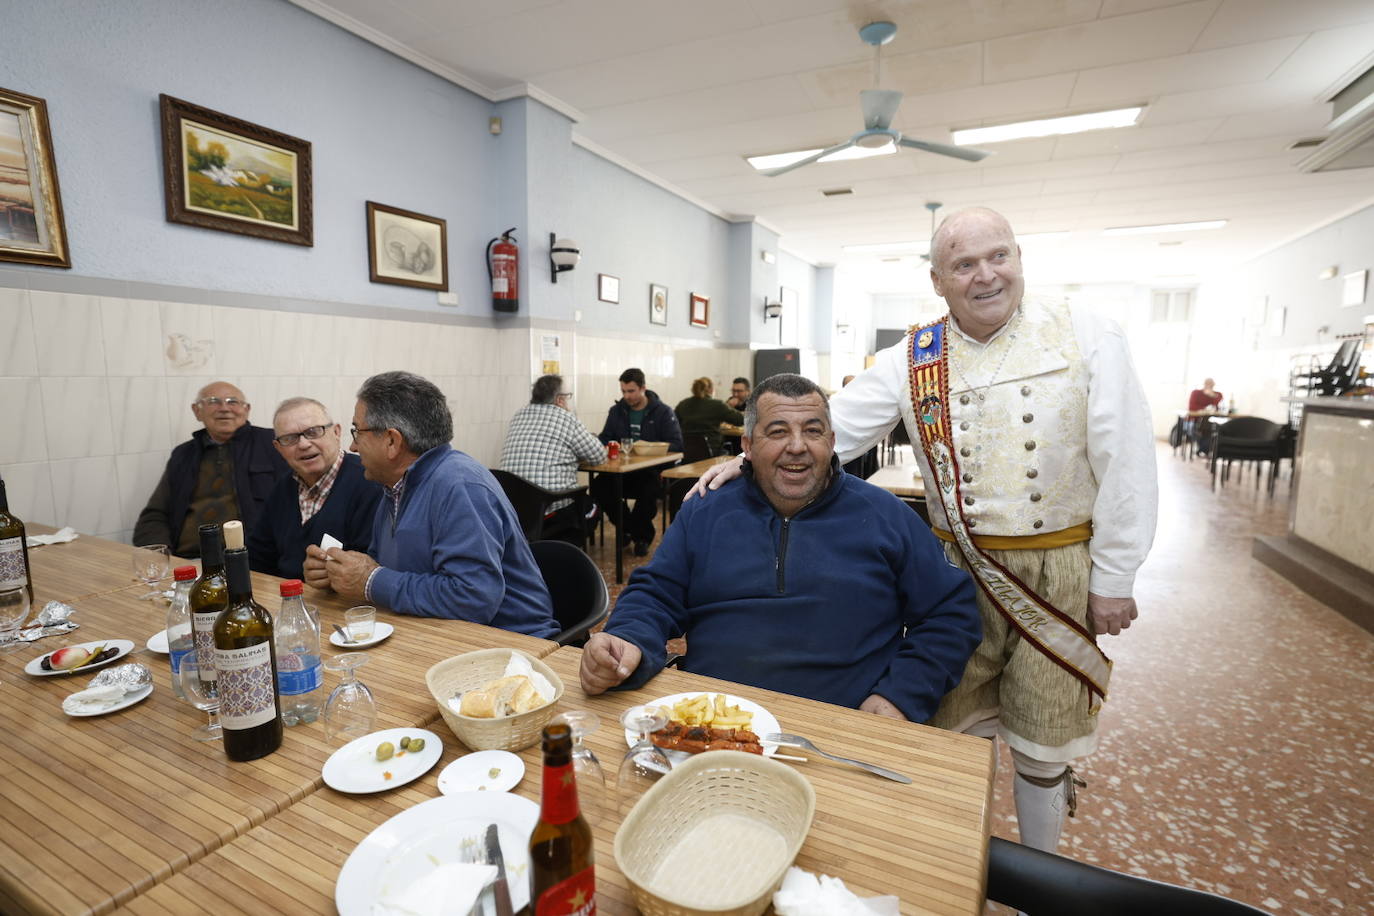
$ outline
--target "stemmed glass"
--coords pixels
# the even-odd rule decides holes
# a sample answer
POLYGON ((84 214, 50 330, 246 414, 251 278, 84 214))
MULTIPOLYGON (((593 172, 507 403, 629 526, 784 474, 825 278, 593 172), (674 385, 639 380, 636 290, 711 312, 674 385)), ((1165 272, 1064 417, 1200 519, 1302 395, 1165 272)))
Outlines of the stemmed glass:
POLYGON ((357 678, 357 669, 368 663, 369 657, 366 652, 350 652, 336 655, 324 660, 324 666, 329 670, 341 672, 342 680, 333 690, 327 700, 323 712, 326 734, 329 739, 342 738, 346 742, 373 732, 376 715, 376 706, 372 691, 357 678))
POLYGON ((7 654, 16 650, 21 646, 18 637, 19 629, 28 617, 31 608, 29 596, 26 587, 22 587, 0 591, 0 654, 7 654))
POLYGON ((624 712, 619 720, 625 729, 637 735, 637 739, 623 757, 617 774, 616 787, 620 815, 622 820, 651 786, 671 769, 671 763, 663 751, 652 743, 649 735, 667 725, 668 717, 663 708, 651 706, 634 706, 624 712))
POLYGON ((187 702, 207 713, 208 721, 205 725, 201 725, 192 732, 192 737, 200 741, 213 741, 222 739, 222 729, 218 719, 219 704, 216 680, 203 680, 201 676, 202 668, 195 652, 189 652, 182 657, 177 675, 187 702))
POLYGON ((572 760, 582 813, 590 824, 595 825, 604 814, 606 785, 603 769, 591 749, 585 745, 583 739, 597 730, 600 724, 599 717, 589 711, 571 710, 556 715, 552 721, 568 724, 572 738, 572 760))
POLYGON ((145 583, 150 590, 141 596, 139 600, 147 600, 162 595, 162 590, 155 587, 160 580, 166 578, 170 571, 170 560, 168 545, 156 544, 155 545, 135 546, 130 560, 136 577, 145 583))

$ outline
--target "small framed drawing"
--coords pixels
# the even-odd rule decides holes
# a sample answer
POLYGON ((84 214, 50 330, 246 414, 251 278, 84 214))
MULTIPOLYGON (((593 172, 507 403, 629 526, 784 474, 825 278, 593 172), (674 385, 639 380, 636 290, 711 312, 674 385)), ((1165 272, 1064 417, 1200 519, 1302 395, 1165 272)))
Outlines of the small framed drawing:
POLYGON ((658 325, 668 325, 666 310, 668 298, 668 288, 655 284, 650 285, 650 323, 658 325))
POLYGON ((46 105, 43 99, 0 88, 0 260, 62 268, 71 266, 46 105))
POLYGON ((619 291, 620 281, 618 277, 604 274, 598 274, 598 300, 615 304, 619 304, 619 291))
POLYGON ((368 201, 366 205, 370 280, 375 283, 386 283, 442 291, 449 290, 445 220, 402 209, 368 201))
POLYGON ((160 96, 166 214, 167 221, 313 247, 312 164, 310 142, 162 94, 160 96))
POLYGON ((709 327, 709 298, 692 293, 690 297, 689 321, 692 326, 701 327, 709 327))

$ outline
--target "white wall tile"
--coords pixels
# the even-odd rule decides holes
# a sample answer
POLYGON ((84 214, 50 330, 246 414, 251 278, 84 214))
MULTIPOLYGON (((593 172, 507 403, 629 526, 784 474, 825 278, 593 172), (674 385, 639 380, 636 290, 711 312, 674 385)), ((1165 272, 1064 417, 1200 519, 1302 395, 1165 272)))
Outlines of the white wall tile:
POLYGON ((114 454, 114 444, 111 421, 110 391, 107 378, 41 378, 41 386, 47 430, 48 456, 50 460, 114 454))
POLYGON ((300 374, 302 363, 300 349, 302 341, 298 337, 301 316, 290 313, 258 309, 217 307, 212 310, 215 351, 215 374, 231 380, 247 376, 270 375, 291 376, 300 374))
POLYGON ((165 374, 164 341, 161 331, 161 311, 157 302, 109 297, 100 297, 99 304, 107 371, 110 376, 160 376, 165 374))
POLYGON ((108 455, 99 457, 51 461, 50 466, 52 474, 55 524, 72 526, 81 533, 90 533, 120 530, 128 526, 122 517, 114 456, 108 455))
POLYGON ((161 323, 161 345, 167 374, 178 376, 216 376, 218 372, 215 356, 216 344, 214 336, 213 306, 163 302, 159 304, 161 323))
POLYGON ((38 373, 29 295, 26 289, 0 289, 0 376, 32 376, 38 373))
POLYGON ((345 319, 330 315, 298 315, 297 345, 301 356, 301 374, 308 376, 322 376, 332 378, 340 372, 341 362, 346 356, 342 339, 345 319))
POLYGON ((106 370, 98 297, 84 295, 29 291, 38 364, 43 375, 60 376, 105 376, 106 370))
POLYGON ((4 417, 4 433, 0 437, 0 464, 47 460, 46 426, 40 382, 39 378, 0 378, 0 417, 4 417))
POLYGON ((52 524, 55 517, 51 477, 48 462, 42 461, 18 464, 0 464, 0 476, 5 480, 10 510, 27 523, 52 524))
POLYGON ((175 443, 171 434, 167 396, 167 380, 163 375, 151 377, 108 378, 111 421, 115 454, 155 451, 167 453, 175 443))
MULTIPOLYGON (((191 405, 196 399, 201 389, 215 379, 209 376, 189 376, 169 375, 166 381, 167 408, 171 440, 174 445, 188 439, 195 430, 204 427, 193 415, 191 405)), ((246 391, 245 395, 252 404, 253 395, 246 391)))
POLYGON ((147 503, 163 472, 169 455, 168 451, 152 451, 136 454, 123 454, 115 456, 115 465, 118 482, 118 495, 120 507, 120 529, 133 527, 140 512, 147 503))

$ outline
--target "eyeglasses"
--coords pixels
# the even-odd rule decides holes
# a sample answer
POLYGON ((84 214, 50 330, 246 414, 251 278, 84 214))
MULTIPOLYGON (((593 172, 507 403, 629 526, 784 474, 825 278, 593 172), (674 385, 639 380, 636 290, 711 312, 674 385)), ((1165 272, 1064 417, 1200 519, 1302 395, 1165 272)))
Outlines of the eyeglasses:
POLYGON ((197 405, 215 408, 222 405, 234 410, 249 408, 249 403, 238 398, 231 397, 227 398, 211 397, 202 398, 195 402, 197 405))
POLYGON ((298 433, 290 433, 275 437, 274 441, 282 447, 294 447, 302 437, 308 440, 315 440, 321 438, 331 426, 328 425, 316 425, 305 429, 298 433))
POLYGON ((356 440, 359 434, 365 432, 386 431, 378 428, 359 428, 355 426, 351 426, 350 431, 352 439, 356 440))
POLYGON ((573 397, 573 392, 569 391, 565 392, 561 392, 556 395, 556 398, 561 399, 569 399, 573 397))

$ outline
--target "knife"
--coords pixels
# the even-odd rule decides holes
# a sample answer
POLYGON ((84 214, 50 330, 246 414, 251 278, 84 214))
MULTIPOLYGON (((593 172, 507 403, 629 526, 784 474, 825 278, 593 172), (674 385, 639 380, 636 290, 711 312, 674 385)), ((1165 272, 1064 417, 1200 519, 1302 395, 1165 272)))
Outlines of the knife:
POLYGON ((499 842, 497 824, 490 824, 486 830, 485 839, 488 864, 497 866, 498 872, 493 887, 496 916, 514 916, 502 851, 499 842))

